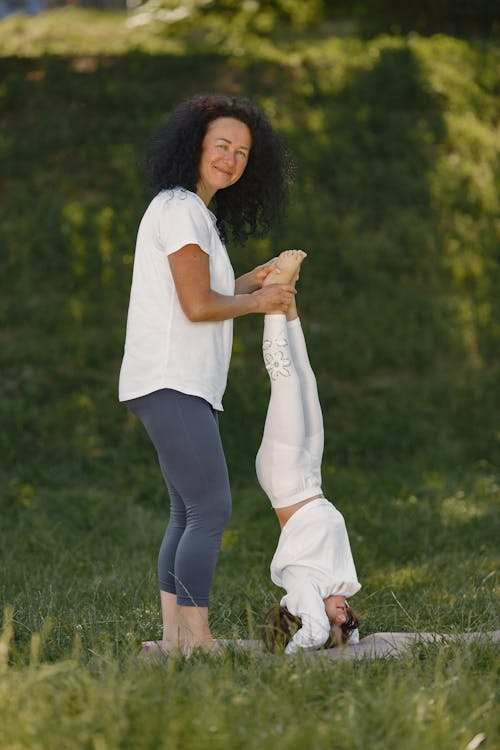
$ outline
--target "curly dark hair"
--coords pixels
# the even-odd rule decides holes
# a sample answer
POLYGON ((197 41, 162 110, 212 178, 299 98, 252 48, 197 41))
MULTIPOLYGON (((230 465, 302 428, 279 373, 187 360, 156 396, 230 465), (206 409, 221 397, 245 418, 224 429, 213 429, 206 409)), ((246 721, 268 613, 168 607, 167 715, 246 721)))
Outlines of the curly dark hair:
POLYGON ((221 94, 198 94, 178 105, 165 123, 161 125, 152 138, 147 159, 147 166, 151 176, 151 186, 155 195, 162 190, 179 186, 196 193, 202 144, 210 122, 221 117, 231 117, 245 123, 251 132, 252 144, 246 168, 238 182, 216 193, 214 202, 219 232, 225 238, 229 231, 236 242, 242 242, 250 236, 265 234, 279 216, 286 201, 292 170, 292 163, 286 147, 268 121, 248 99, 231 97, 221 94))
MULTIPOLYGON (((273 605, 265 615, 261 627, 261 637, 264 647, 272 653, 278 653, 284 650, 295 634, 302 626, 302 621, 300 617, 291 614, 285 606, 273 605)), ((347 617, 346 621, 341 627, 342 637, 342 644, 345 644, 354 630, 359 627, 359 616, 346 604, 347 617)), ((330 636, 321 647, 323 649, 332 648, 339 645, 332 631, 330 636)))

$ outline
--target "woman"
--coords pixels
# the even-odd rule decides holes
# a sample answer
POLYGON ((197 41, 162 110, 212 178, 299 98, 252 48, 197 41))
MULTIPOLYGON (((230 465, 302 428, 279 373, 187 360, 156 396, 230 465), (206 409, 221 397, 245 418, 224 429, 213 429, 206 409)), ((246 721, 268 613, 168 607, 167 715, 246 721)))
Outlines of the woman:
POLYGON ((208 619, 209 596, 223 532, 230 516, 231 498, 226 464, 218 429, 217 412, 221 411, 232 345, 232 319, 245 314, 285 312, 296 290, 289 284, 261 285, 272 269, 271 261, 236 279, 223 241, 229 231, 238 242, 269 227, 276 218, 286 192, 287 164, 284 150, 268 122, 250 102, 219 95, 195 96, 180 105, 154 138, 149 161, 155 195, 143 217, 138 231, 123 361, 120 374, 119 397, 143 423, 155 447, 171 501, 170 518, 159 553, 158 566, 163 625, 162 641, 144 644, 143 653, 150 649, 162 653, 178 647, 186 654, 194 647, 213 648, 208 619), (212 202, 218 218, 207 208, 212 202))
MULTIPOLYGON (((358 640, 358 620, 345 600, 361 588, 356 573, 343 516, 323 495, 321 487, 321 464, 323 449, 323 424, 315 377, 310 364, 295 301, 293 299, 286 314, 267 314, 264 319, 263 356, 271 380, 271 392, 262 441, 256 460, 256 470, 259 481, 275 509, 282 531, 271 565, 271 577, 274 583, 287 591, 279 606, 271 609, 266 616, 262 632, 264 643, 271 651, 283 646, 287 655, 302 650, 358 640)), ((307 255, 301 251, 286 251, 278 257, 279 279, 294 285, 302 262, 307 255)), ((264 281, 264 286, 274 283, 277 277, 273 270, 264 281)))

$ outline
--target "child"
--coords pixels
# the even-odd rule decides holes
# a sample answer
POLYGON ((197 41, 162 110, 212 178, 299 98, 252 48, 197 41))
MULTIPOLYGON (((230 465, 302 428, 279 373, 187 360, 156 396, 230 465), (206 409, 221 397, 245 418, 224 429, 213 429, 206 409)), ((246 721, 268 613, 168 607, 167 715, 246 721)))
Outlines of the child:
MULTIPOLYGON (((314 649, 359 640, 358 619, 345 600, 360 590, 343 515, 323 496, 321 485, 321 464, 323 449, 323 423, 315 377, 308 358, 305 342, 294 298, 286 314, 267 314, 264 319, 263 358, 271 381, 271 392, 262 441, 256 459, 257 478, 275 509, 282 531, 271 565, 271 577, 274 583, 286 590, 279 607, 273 607, 266 616, 263 628, 263 639, 266 646, 273 651, 281 644, 289 655, 301 649, 314 649)), ((305 252, 293 250, 281 253, 278 262, 279 273, 271 272, 264 283, 288 283, 295 286, 301 264, 306 256, 305 252)))

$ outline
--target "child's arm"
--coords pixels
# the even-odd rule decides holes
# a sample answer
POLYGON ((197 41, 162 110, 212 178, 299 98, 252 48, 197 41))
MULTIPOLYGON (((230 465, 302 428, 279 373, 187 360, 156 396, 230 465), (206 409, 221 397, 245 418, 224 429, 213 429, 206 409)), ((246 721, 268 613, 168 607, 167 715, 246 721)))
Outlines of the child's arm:
POLYGON ((285 649, 287 655, 293 654, 302 649, 318 649, 328 640, 330 633, 330 624, 326 614, 324 602, 314 584, 306 580, 295 583, 294 587, 281 601, 281 605, 286 607, 290 613, 300 617, 302 621, 302 626, 293 637, 285 649))

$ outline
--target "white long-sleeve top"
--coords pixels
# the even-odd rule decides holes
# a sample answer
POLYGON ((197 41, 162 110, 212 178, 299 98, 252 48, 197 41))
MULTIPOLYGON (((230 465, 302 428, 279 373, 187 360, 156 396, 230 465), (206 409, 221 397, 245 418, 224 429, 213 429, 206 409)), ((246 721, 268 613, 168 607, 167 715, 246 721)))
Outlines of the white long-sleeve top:
MULTIPOLYGON (((276 585, 285 589, 287 593, 280 602, 292 614, 301 617, 302 625, 287 646, 285 652, 290 655, 301 649, 313 649, 322 646, 329 637, 330 625, 325 609, 324 599, 331 595, 352 596, 361 588, 356 572, 344 519, 341 513, 326 498, 319 498, 305 505, 295 512, 282 529, 277 548, 271 563, 271 578, 276 585)), ((358 636, 356 630, 349 642, 355 642, 358 636)))

